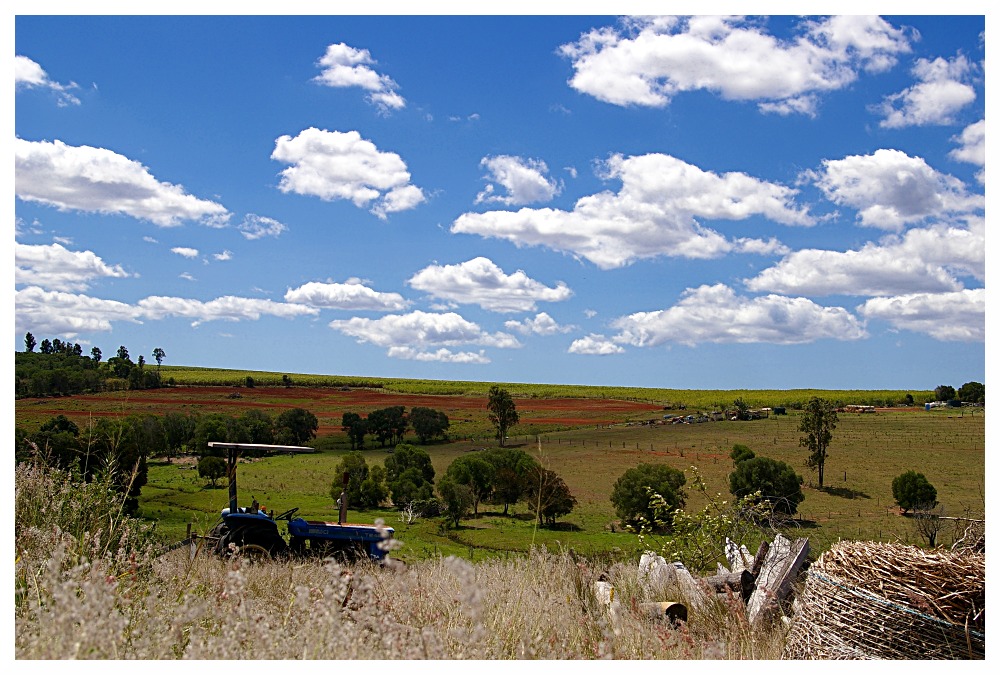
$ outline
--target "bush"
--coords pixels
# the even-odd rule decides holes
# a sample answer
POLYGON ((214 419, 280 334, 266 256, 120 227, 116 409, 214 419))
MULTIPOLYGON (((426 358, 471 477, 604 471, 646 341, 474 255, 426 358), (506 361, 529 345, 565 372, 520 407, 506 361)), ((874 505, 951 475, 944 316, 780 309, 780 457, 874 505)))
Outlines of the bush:
POLYGON ((215 456, 205 456, 200 459, 197 466, 199 477, 208 478, 211 482, 213 487, 216 487, 218 479, 226 475, 227 463, 221 457, 215 456))
POLYGON ((910 510, 916 508, 923 508, 930 509, 937 505, 936 490, 929 482, 923 474, 910 470, 898 476, 892 481, 892 492, 895 500, 905 514, 910 510))
POLYGON ((660 495, 667 506, 661 513, 667 520, 661 520, 660 529, 670 529, 670 512, 684 505, 685 497, 682 487, 686 480, 683 472, 666 465, 640 464, 624 473, 615 483, 610 499, 620 519, 628 525, 634 527, 641 527, 643 523, 651 526, 656 515, 650 505, 650 491, 660 495))
POLYGON ((796 474, 791 466, 784 462, 765 457, 753 457, 751 452, 751 458, 737 462, 735 470, 729 475, 730 493, 737 497, 747 497, 759 491, 760 497, 756 500, 768 502, 775 512, 792 515, 797 511, 797 507, 805 498, 801 489, 802 477, 796 474))

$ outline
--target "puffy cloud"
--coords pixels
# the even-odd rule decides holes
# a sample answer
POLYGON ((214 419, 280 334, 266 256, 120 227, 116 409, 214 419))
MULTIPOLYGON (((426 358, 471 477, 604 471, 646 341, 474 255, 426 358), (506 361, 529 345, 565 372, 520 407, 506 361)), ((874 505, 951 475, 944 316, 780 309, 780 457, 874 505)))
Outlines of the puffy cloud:
POLYGON ((173 247, 170 251, 176 254, 189 259, 195 258, 199 255, 199 251, 197 249, 188 247, 173 247))
POLYGON ((861 225, 897 231, 908 224, 943 215, 971 213, 985 207, 984 196, 967 192, 964 184, 955 177, 939 173, 919 157, 911 157, 899 150, 880 149, 869 155, 848 157, 838 160, 824 160, 821 173, 806 173, 833 203, 857 209, 861 225))
POLYGON ((31 331, 37 334, 61 335, 71 339, 82 333, 112 331, 112 321, 126 321, 138 323, 141 312, 135 307, 125 303, 58 291, 48 291, 32 285, 15 293, 15 324, 19 333, 31 331))
POLYGON ((255 240, 268 236, 277 237, 287 230, 287 227, 282 223, 274 219, 254 214, 247 214, 237 228, 244 237, 249 240, 255 240))
POLYGON ((398 86, 390 77, 380 74, 369 66, 376 63, 367 49, 357 49, 342 43, 329 45, 317 64, 323 71, 313 80, 323 85, 331 87, 359 87, 369 92, 368 101, 378 107, 384 115, 392 109, 400 109, 405 107, 405 99, 397 93, 398 86))
POLYGON ((486 364, 491 362, 483 350, 476 352, 455 352, 443 347, 433 351, 421 351, 408 346, 390 347, 386 354, 391 358, 429 362, 435 362, 471 364, 486 364))
POLYGON ((894 328, 923 333, 941 341, 953 341, 976 342, 985 340, 985 318, 986 304, 985 289, 968 289, 947 293, 919 293, 890 297, 873 298, 858 306, 857 311, 869 319, 879 319, 890 323, 894 328))
POLYGON ((388 315, 375 319, 356 317, 345 320, 334 320, 329 323, 330 328, 357 339, 359 343, 370 343, 387 349, 387 355, 396 358, 431 360, 453 359, 457 356, 447 348, 470 344, 500 348, 516 348, 521 346, 515 337, 502 333, 488 334, 478 324, 469 321, 455 313, 431 313, 415 311, 410 313, 388 315))
POLYGON ((577 328, 572 325, 559 325, 549 314, 542 312, 537 314, 534 318, 526 318, 522 321, 509 320, 505 322, 505 328, 527 335, 533 334, 542 335, 553 335, 559 333, 569 333, 577 328))
POLYGON ((489 182, 484 190, 477 196, 476 203, 488 203, 495 202, 507 205, 521 205, 548 201, 560 193, 561 187, 555 180, 547 178, 548 168, 544 161, 505 155, 499 155, 491 157, 484 157, 479 165, 485 167, 489 173, 486 179, 497 183, 505 190, 506 194, 495 194, 495 186, 489 182))
POLYGON ((592 355, 609 355, 613 354, 624 353, 625 349, 611 341, 603 335, 591 334, 573 341, 568 349, 569 353, 592 355))
POLYGON ((282 171, 279 189, 285 192, 316 196, 326 201, 345 199, 360 208, 375 203, 370 212, 384 219, 389 212, 414 208, 425 200, 422 190, 410 184, 410 175, 403 160, 395 153, 379 151, 371 141, 363 139, 357 131, 343 132, 308 128, 294 137, 283 135, 277 139, 271 158, 292 165, 282 171))
POLYGON ((579 41, 561 46, 560 53, 571 60, 575 75, 568 81, 572 88, 611 104, 664 107, 679 93, 700 90, 712 91, 727 100, 759 101, 762 112, 815 114, 816 95, 843 88, 855 81, 860 70, 879 72, 894 65, 897 54, 910 51, 906 33, 875 16, 837 16, 817 21, 802 21, 798 35, 784 41, 767 33, 762 23, 739 17, 710 16, 706 17, 662 17, 629 19, 618 29, 603 27, 582 35, 579 41))
POLYGON ((63 211, 70 210, 111 214, 122 214, 149 221, 161 227, 175 226, 186 220, 198 221, 211 226, 224 226, 230 214, 219 204, 187 195, 182 186, 157 181, 144 166, 110 150, 86 146, 70 146, 58 140, 52 142, 15 139, 15 193, 20 199, 53 206, 63 211))
POLYGON ((746 283, 748 290, 807 295, 890 295, 923 292, 955 291, 963 287, 954 274, 967 274, 983 281, 985 273, 985 228, 982 218, 972 218, 968 228, 944 225, 909 230, 903 236, 889 235, 878 243, 870 242, 858 250, 838 251, 810 249, 796 251, 746 283))
POLYGON ((865 336, 864 328, 854 316, 841 307, 823 307, 806 298, 771 295, 753 298, 738 297, 732 289, 722 284, 687 289, 679 302, 669 309, 636 313, 616 319, 610 324, 620 333, 612 338, 615 343, 643 347, 650 347, 672 342, 690 345, 707 342, 726 343, 749 343, 800 344, 822 339, 855 340, 865 336))
POLYGON ((130 276, 120 265, 109 265, 92 251, 71 251, 57 243, 49 245, 28 245, 15 242, 15 283, 42 287, 47 289, 63 291, 86 290, 89 286, 91 281, 98 278, 126 278, 130 276))
POLYGON ((220 253, 213 254, 213 258, 217 261, 228 261, 232 259, 233 255, 232 251, 229 250, 225 250, 220 253))
POLYGON ((404 309, 410 305, 400 294, 378 292, 356 281, 345 283, 332 283, 310 282, 294 289, 288 289, 284 297, 285 301, 313 307, 352 310, 394 311, 404 309))
POLYGON ((143 316, 152 319, 161 319, 170 316, 177 316, 195 319, 191 326, 197 326, 204 322, 216 320, 234 321, 247 320, 257 320, 263 315, 291 318, 303 315, 318 315, 318 309, 299 304, 281 303, 266 299, 225 296, 208 301, 185 298, 158 296, 150 296, 140 300, 137 306, 143 316))
POLYGON ((414 288, 428 293, 433 297, 461 304, 477 304, 488 311, 503 312, 535 311, 537 302, 557 302, 567 300, 573 293, 563 282, 558 282, 555 288, 549 287, 529 277, 521 270, 509 275, 486 257, 477 258, 455 265, 430 265, 417 273, 406 282, 414 288))
POLYGON ((976 92, 965 80, 974 67, 965 57, 961 55, 949 60, 940 57, 934 60, 918 59, 912 71, 918 83, 900 92, 887 96, 878 110, 885 116, 879 126, 886 128, 897 128, 952 123, 954 114, 975 100, 976 92))
POLYGON ((615 154, 602 166, 604 179, 621 179, 622 187, 617 193, 606 191, 581 198, 570 212, 548 208, 464 214, 454 221, 451 231, 510 240, 518 246, 545 246, 588 259, 602 269, 621 267, 639 259, 667 256, 695 258, 715 258, 733 250, 734 245, 720 234, 699 224, 695 218, 740 220, 757 214, 787 225, 810 225, 814 222, 805 209, 798 209, 793 202, 796 190, 778 184, 761 181, 743 173, 718 174, 706 171, 668 155, 651 154, 626 158, 615 154))
POLYGON ((41 87, 49 89, 57 94, 57 104, 61 107, 69 105, 80 105, 80 100, 69 91, 79 87, 74 82, 64 85, 52 80, 41 66, 30 58, 16 54, 14 63, 15 77, 15 88, 30 88, 41 87))
MULTIPOLYGON (((961 144, 960 147, 954 149, 949 153, 949 157, 955 160, 970 163, 984 167, 986 150, 985 137, 985 120, 981 120, 966 127, 959 136, 951 139, 961 144)), ((979 171, 976 177, 981 184, 985 184, 985 171, 979 171)))

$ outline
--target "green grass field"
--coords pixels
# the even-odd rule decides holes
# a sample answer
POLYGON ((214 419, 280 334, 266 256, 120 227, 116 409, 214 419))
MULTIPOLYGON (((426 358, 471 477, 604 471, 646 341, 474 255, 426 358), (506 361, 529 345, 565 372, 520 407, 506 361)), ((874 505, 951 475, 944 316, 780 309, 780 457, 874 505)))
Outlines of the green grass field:
MULTIPOLYGON (((626 470, 642 462, 665 463, 683 470, 696 465, 712 491, 727 495, 727 477, 733 466, 727 455, 735 442, 747 445, 757 454, 788 462, 805 478, 805 500, 800 506, 797 536, 809 536, 814 551, 823 550, 840 538, 921 543, 908 518, 899 516, 891 495, 891 480, 907 469, 922 471, 936 488, 947 515, 983 514, 985 501, 985 428, 983 411, 905 410, 866 414, 841 414, 827 460, 824 489, 816 486, 816 476, 804 467, 806 452, 799 444, 797 413, 748 422, 716 422, 687 425, 619 425, 513 437, 509 444, 519 445, 562 476, 579 502, 577 508, 553 529, 536 527, 524 504, 512 506, 511 517, 504 517, 497 506, 481 505, 479 517, 463 520, 460 529, 442 528, 439 519, 423 519, 406 526, 396 510, 350 511, 351 522, 373 522, 378 517, 394 528, 403 547, 396 555, 405 560, 452 554, 470 558, 527 551, 532 545, 567 546, 584 555, 608 554, 634 555, 640 548, 635 535, 619 530, 609 496, 614 482, 626 470)), ((342 439, 330 437, 321 454, 274 457, 239 464, 241 504, 252 496, 276 513, 296 506, 307 519, 336 521, 337 515, 330 491, 336 464, 347 449, 342 439)), ((156 461, 151 466, 141 502, 142 516, 158 520, 165 541, 181 540, 189 521, 201 533, 208 529, 229 501, 224 487, 211 488, 191 465, 156 461)), ((426 446, 439 476, 456 456, 484 445, 460 442, 426 446)), ((383 462, 387 451, 376 448, 363 452, 369 465, 383 462)), ((694 510, 704 505, 692 497, 687 506, 694 510)))

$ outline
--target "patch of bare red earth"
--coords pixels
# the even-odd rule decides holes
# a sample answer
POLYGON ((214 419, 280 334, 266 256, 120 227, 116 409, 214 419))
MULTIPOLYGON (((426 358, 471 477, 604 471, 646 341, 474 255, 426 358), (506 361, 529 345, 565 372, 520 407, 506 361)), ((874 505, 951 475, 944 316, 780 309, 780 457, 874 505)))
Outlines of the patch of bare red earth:
MULTIPOLYGON (((486 397, 407 394, 358 389, 344 390, 314 387, 270 387, 238 388, 223 386, 193 386, 164 389, 87 395, 69 398, 41 399, 34 401, 36 413, 44 410, 54 416, 60 414, 83 420, 89 417, 115 417, 138 413, 162 415, 168 412, 224 412, 235 416, 248 409, 266 409, 276 415, 285 410, 302 407, 322 418, 319 434, 341 432, 339 424, 323 423, 330 418, 339 420, 344 412, 357 412, 363 416, 372 410, 394 406, 434 408, 452 416, 466 412, 485 413, 486 397), (79 402, 93 402, 95 410, 67 410, 62 407, 74 398, 79 402)), ((607 415, 636 414, 660 410, 655 404, 613 399, 581 398, 525 398, 514 399, 523 423, 574 426, 611 424, 620 420, 607 415)))

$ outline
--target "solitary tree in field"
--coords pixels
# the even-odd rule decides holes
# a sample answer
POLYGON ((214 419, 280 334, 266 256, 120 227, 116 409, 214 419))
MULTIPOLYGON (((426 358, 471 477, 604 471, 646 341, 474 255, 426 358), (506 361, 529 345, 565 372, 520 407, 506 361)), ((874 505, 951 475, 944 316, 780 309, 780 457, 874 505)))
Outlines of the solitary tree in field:
POLYGON ((158 371, 166 355, 164 349, 157 347, 152 351, 152 355, 157 363, 158 371))
POLYGON ((494 384, 490 389, 487 407, 490 421, 497 428, 497 435, 501 446, 504 446, 508 430, 519 422, 519 418, 514 401, 508 391, 494 384))
POLYGON ((224 476, 227 468, 226 461, 219 457, 213 456, 206 456, 201 458, 197 466, 199 477, 208 478, 211 482, 213 488, 217 486, 218 479, 224 476))
POLYGON ((805 464, 810 468, 818 470, 819 487, 823 488, 825 462, 827 457, 827 449, 832 439, 832 433, 836 426, 838 419, 835 407, 830 402, 818 397, 812 397, 804 408, 799 428, 806 435, 800 438, 799 445, 806 448, 811 452, 805 464))
POLYGON ((921 507, 928 511, 937 505, 937 494, 936 489, 926 478, 924 474, 909 470, 893 479, 892 484, 893 497, 901 509, 903 514, 912 509, 921 507))

